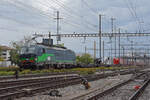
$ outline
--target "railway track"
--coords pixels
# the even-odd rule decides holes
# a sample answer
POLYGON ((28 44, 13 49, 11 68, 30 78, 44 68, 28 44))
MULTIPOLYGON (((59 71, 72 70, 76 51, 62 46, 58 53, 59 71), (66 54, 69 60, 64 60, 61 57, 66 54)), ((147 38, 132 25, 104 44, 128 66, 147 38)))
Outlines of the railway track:
MULTIPOLYGON (((60 79, 64 77, 66 78, 69 77, 77 77, 80 75, 76 74, 67 74, 65 75, 58 75, 46 76, 42 77, 42 76, 39 77, 35 76, 37 77, 24 78, 20 78, 16 80, 1 80, 0 83, 0 88, 3 88, 7 86, 7 87, 9 86, 13 86, 17 85, 26 84, 37 82, 39 82, 43 81, 41 82, 49 80, 54 81, 52 80, 60 79)), ((89 80, 87 81, 91 81, 96 80, 101 78, 105 78, 109 76, 114 76, 118 75, 118 72, 114 72, 110 73, 100 74, 93 75, 89 75, 83 76, 89 80)), ((135 73, 132 71, 120 71, 119 74, 123 75, 128 74, 135 73)))
POLYGON ((78 78, 62 79, 55 81, 51 82, 53 81, 42 82, 40 83, 35 83, 24 85, 17 86, 13 87, 9 87, 1 89, 0 90, 1 95, 0 96, 0 100, 7 100, 11 98, 11 99, 18 98, 24 96, 31 95, 41 92, 46 91, 44 90, 55 89, 60 88, 71 85, 78 84, 82 81, 81 80, 78 76, 78 78))
POLYGON ((29 84, 34 83, 48 81, 53 81, 61 79, 71 78, 78 77, 78 75, 77 74, 73 74, 71 75, 61 75, 57 76, 59 75, 55 76, 41 77, 32 78, 26 79, 12 80, 14 81, 10 80, 4 81, 0 81, 0 88, 2 88, 12 86, 17 86, 22 84, 26 85, 24 84, 29 84))
MULTIPOLYGON (((142 94, 143 94, 145 89, 147 88, 150 83, 150 79, 149 79, 146 81, 145 82, 138 91, 137 91, 128 99, 131 100, 138 100, 142 94)), ((143 100, 147 100, 149 99, 145 99, 143 100)))
MULTIPOLYGON (((80 77, 77 75, 62 75, 57 77, 56 76, 52 76, 44 78, 25 79, 21 80, 7 81, 1 81, 0 84, 0 100, 6 100, 11 98, 15 98, 25 96, 28 94, 29 90, 31 95, 32 94, 44 91, 48 89, 55 89, 65 87, 67 86, 81 83, 81 77, 80 77)), ((97 76, 92 77, 94 76, 87 76, 90 81, 106 77, 101 75, 95 75, 97 76), (102 77, 99 77, 100 76, 102 77)))
MULTIPOLYGON (((54 73, 40 74, 34 74, 24 75, 20 75, 19 77, 20 79, 25 78, 30 78, 43 77, 49 76, 62 75, 76 74, 78 73, 72 72, 69 72, 65 73, 54 73)), ((0 76, 0 80, 2 81, 5 80, 16 79, 16 77, 14 76, 0 76)))
MULTIPOLYGON (((0 84, 0 100, 7 100, 11 98, 16 98, 33 94, 37 93, 42 92, 49 89, 55 89, 65 87, 71 85, 73 85, 81 83, 81 77, 80 77, 77 75, 62 75, 60 76, 53 76, 41 78, 26 79, 10 81, 1 81, 0 84)), ((92 81, 97 80, 103 78, 105 78, 109 76, 114 76, 119 74, 117 73, 107 73, 105 74, 101 74, 85 76, 88 80, 88 81, 92 81)), ((132 72, 125 71, 127 72, 120 72, 120 74, 129 74, 133 72, 131 71, 132 72)))
MULTIPOLYGON (((76 97, 71 99, 72 100, 127 100, 132 97, 133 98, 133 97, 137 97, 137 93, 142 93, 140 92, 135 93, 136 96, 130 94, 134 94, 135 91, 133 89, 133 86, 137 84, 140 85, 141 85, 145 86, 143 85, 147 83, 143 83, 143 79, 142 81, 140 81, 141 77, 143 78, 142 79, 144 78, 145 80, 145 77, 143 77, 142 76, 146 75, 144 74, 146 73, 141 73, 143 74, 140 74, 128 80, 122 82, 110 88, 104 90, 101 88, 99 88, 90 92, 76 97), (131 88, 132 86, 132 89, 129 88, 131 88), (127 86, 128 88, 126 88, 127 86), (140 79, 139 78, 140 76, 140 79)), ((137 99, 129 99, 131 100, 135 100, 137 99)), ((150 81, 145 81, 148 82, 150 81)))

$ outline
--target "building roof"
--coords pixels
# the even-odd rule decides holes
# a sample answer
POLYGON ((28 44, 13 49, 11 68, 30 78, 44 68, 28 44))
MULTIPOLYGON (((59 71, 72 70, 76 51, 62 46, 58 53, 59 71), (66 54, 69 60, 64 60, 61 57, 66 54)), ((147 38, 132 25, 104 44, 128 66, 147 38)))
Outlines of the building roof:
POLYGON ((13 49, 7 46, 1 46, 0 44, 0 49, 5 50, 11 50, 13 49))

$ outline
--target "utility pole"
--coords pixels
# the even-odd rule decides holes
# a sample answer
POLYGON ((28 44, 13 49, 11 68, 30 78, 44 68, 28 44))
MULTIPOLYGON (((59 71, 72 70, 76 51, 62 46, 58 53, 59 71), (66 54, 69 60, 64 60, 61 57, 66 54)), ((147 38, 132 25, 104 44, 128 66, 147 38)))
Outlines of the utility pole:
POLYGON ((134 56, 133 53, 133 41, 131 41, 131 46, 132 58, 132 66, 134 64, 133 57, 134 56))
POLYGON ((48 42, 49 46, 51 46, 52 42, 51 44, 51 32, 49 32, 49 44, 48 42))
POLYGON ((102 60, 101 57, 102 59, 101 54, 101 43, 102 37, 101 39, 102 35, 102 16, 104 16, 100 14, 99 17, 99 47, 100 51, 99 54, 100 60, 102 60))
POLYGON ((57 20, 57 45, 59 40, 60 42, 59 30, 59 23, 60 19, 63 19, 61 18, 60 18, 60 14, 58 10, 57 13, 57 18, 53 18, 57 20))
POLYGON ((105 47, 104 42, 103 40, 103 62, 104 64, 105 53, 104 49, 105 49, 104 45, 105 47))
POLYGON ((102 15, 99 15, 99 49, 100 49, 99 54, 100 60, 101 58, 101 21, 102 15))
POLYGON ((87 52, 87 47, 85 45, 85 55, 87 52))
POLYGON ((112 35, 113 37, 114 29, 114 20, 116 20, 116 19, 112 17, 111 19, 112 29, 112 35))
POLYGON ((124 65, 125 55, 125 51, 124 47, 122 47, 123 51, 123 63, 124 65))
MULTIPOLYGON (((114 22, 115 18, 112 17, 111 20, 112 32, 112 37, 110 38, 113 38, 114 28, 114 22)), ((112 45, 113 41, 112 40, 111 47, 111 61, 113 64, 112 60, 113 62, 113 56, 112 53, 113 55, 112 49, 112 45)))
POLYGON ((96 41, 94 41, 94 59, 96 59, 96 41))
POLYGON ((115 57, 117 57, 117 50, 116 52, 117 47, 117 43, 116 42, 117 42, 116 37, 116 31, 117 33, 116 24, 114 28, 115 29, 114 33, 115 32, 115 57))
POLYGON ((119 27, 119 62, 120 60, 120 35, 121 31, 119 27))

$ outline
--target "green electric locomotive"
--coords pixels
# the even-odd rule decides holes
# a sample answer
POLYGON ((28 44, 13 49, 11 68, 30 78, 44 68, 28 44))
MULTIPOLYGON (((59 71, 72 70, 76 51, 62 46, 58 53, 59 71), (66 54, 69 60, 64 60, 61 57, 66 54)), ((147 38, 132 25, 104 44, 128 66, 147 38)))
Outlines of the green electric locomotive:
POLYGON ((68 68, 73 67, 76 63, 76 57, 75 53, 71 50, 68 49, 64 47, 50 46, 42 44, 33 44, 35 45, 25 46, 21 47, 20 56, 20 62, 19 64, 20 68, 27 69, 45 68, 47 67, 51 68, 49 67, 56 68, 68 68))

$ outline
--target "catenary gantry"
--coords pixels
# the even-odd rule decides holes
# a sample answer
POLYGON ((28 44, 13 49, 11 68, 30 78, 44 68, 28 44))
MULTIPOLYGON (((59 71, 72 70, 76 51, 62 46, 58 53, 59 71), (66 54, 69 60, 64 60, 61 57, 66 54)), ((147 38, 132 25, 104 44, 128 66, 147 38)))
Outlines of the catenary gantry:
MULTIPOLYGON (((70 34, 57 34, 59 35, 55 34, 34 34, 34 36, 44 37, 53 36, 68 37, 100 37, 100 34, 98 33, 74 33, 70 34)), ((122 37, 133 37, 146 36, 150 36, 150 33, 101 33, 101 37, 116 37, 114 36, 119 37, 119 36, 122 37)))

